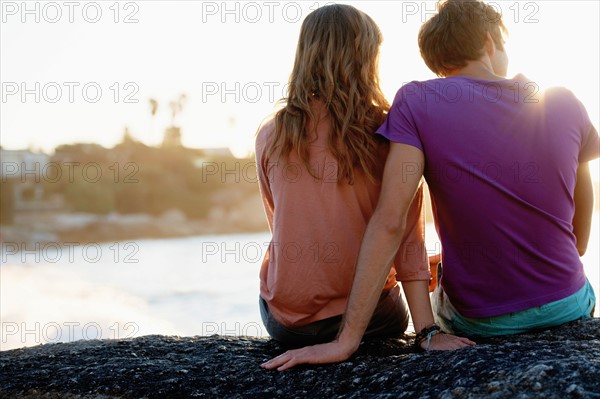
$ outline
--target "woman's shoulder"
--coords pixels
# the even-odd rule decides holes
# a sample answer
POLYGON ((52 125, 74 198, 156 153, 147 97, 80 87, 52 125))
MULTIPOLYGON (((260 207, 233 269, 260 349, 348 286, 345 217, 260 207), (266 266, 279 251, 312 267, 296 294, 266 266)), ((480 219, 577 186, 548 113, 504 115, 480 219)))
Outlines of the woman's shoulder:
POLYGON ((274 136, 276 125, 274 117, 268 117, 262 122, 257 131, 255 141, 255 154, 257 161, 263 162, 267 161, 268 150, 270 147, 274 136))
POLYGON ((275 117, 268 117, 262 122, 257 131, 255 141, 257 152, 259 148, 265 148, 269 144, 273 134, 275 130, 275 117))

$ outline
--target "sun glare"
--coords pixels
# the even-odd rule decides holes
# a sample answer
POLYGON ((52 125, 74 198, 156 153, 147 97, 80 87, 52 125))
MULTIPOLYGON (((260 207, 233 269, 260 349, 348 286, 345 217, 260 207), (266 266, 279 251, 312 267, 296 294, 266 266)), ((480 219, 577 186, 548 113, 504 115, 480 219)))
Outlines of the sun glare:
MULTIPOLYGON (((509 32, 507 40, 507 49, 510 60, 509 68, 511 75, 522 73, 536 83, 541 91, 554 86, 562 86, 570 89, 584 105, 594 126, 598 129, 600 102, 599 58, 598 54, 599 42, 598 25, 599 3, 584 1, 544 1, 540 2, 515 3, 508 7, 509 14, 504 13, 504 20, 509 32), (585 46, 575 45, 585 40, 585 46)), ((593 181, 600 182, 600 162, 596 160, 589 163, 593 181)))

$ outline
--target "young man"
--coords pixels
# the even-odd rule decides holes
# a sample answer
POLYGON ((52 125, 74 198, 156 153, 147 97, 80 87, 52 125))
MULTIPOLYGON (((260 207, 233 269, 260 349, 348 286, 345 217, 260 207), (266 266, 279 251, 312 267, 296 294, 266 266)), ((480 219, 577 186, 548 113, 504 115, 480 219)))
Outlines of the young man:
MULTIPOLYGON (((590 229, 593 198, 587 162, 600 156, 600 139, 581 103, 566 88, 539 92, 536 84, 519 75, 513 79, 505 79, 508 59, 503 47, 501 18, 492 7, 478 1, 448 1, 440 6, 439 13, 422 27, 419 37, 421 53, 428 66, 442 79, 411 83, 400 89, 384 124, 377 132, 392 141, 385 169, 379 203, 365 234, 342 330, 336 340, 330 343, 287 352, 262 366, 268 368, 286 369, 300 363, 327 363, 345 360, 357 349, 405 226, 407 209, 422 177, 426 178, 431 191, 436 226, 442 242, 444 267, 441 282, 433 298, 437 320, 445 331, 476 336, 508 334, 548 327, 591 316, 595 303, 595 296, 585 276, 579 256, 586 250, 590 229)), ((444 340, 439 327, 432 325, 425 329, 432 343, 444 340)))

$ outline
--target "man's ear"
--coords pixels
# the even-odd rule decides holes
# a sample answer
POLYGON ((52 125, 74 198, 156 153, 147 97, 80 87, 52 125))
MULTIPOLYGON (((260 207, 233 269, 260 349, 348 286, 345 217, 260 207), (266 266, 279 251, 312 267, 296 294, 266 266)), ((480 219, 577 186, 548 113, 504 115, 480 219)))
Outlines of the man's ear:
POLYGON ((489 31, 488 33, 487 31, 485 45, 485 50, 488 56, 491 57, 493 56, 496 50, 496 47, 493 39, 489 31))

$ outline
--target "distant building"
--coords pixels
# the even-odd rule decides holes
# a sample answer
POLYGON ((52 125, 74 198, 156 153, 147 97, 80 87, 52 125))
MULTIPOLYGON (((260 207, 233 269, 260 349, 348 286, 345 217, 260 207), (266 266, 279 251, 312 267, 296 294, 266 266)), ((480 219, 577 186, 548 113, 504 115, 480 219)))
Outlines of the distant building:
POLYGON ((43 153, 35 153, 29 150, 12 150, 0 149, 0 176, 2 187, 2 198, 4 203, 2 207, 2 223, 5 224, 13 221, 15 211, 43 210, 48 208, 49 204, 45 199, 44 185, 48 180, 56 178, 57 167, 52 165, 50 156, 43 153))
POLYGON ((45 167, 50 162, 50 158, 47 154, 41 153, 34 153, 29 150, 12 150, 0 149, 0 159, 1 165, 0 176, 2 177, 3 181, 8 178, 33 178, 35 181, 41 179, 45 167))
POLYGON ((164 138, 163 141, 162 146, 171 148, 176 147, 182 147, 181 138, 181 129, 176 126, 171 126, 165 130, 164 138))

